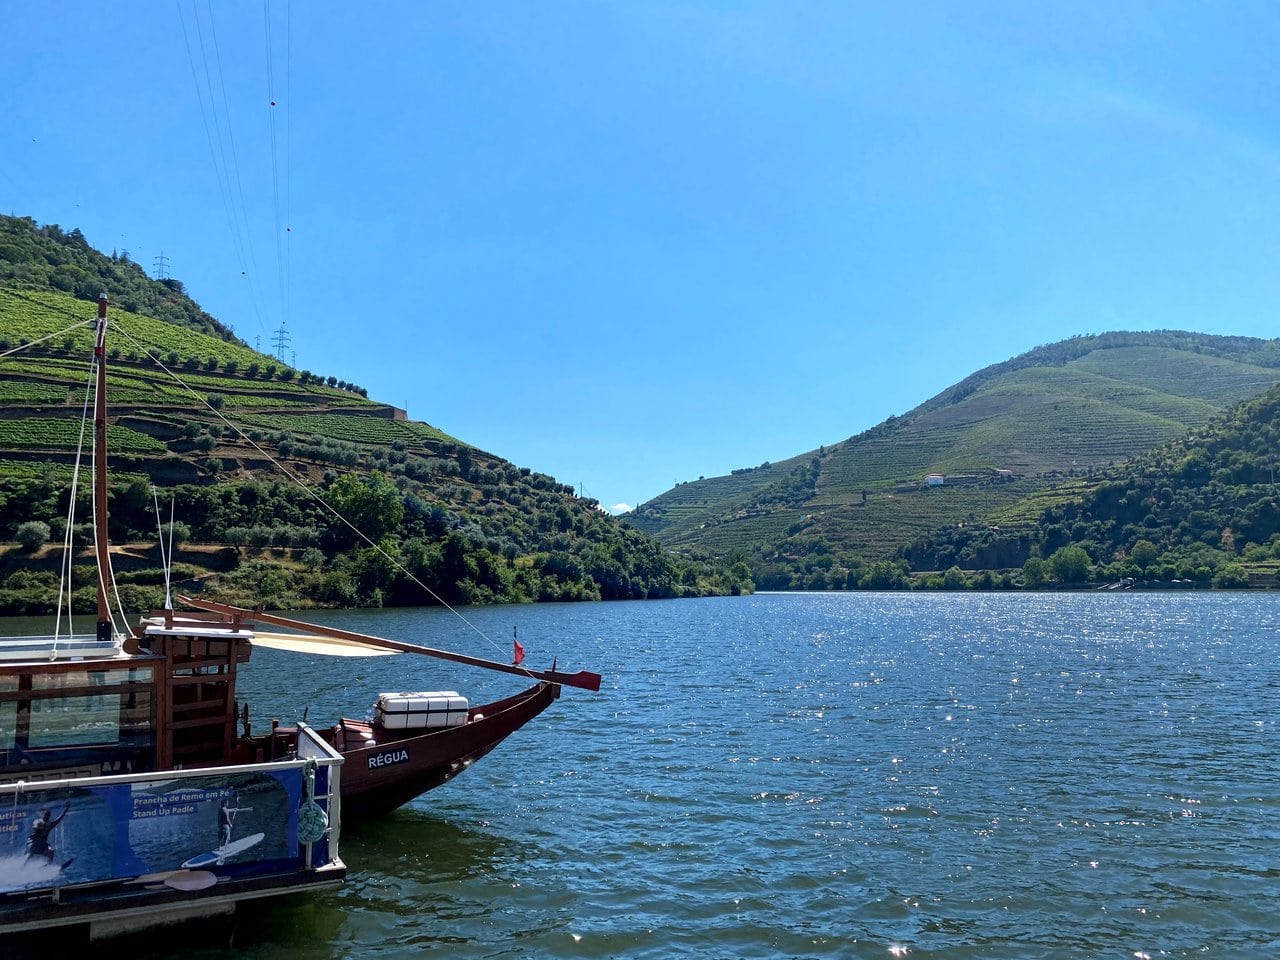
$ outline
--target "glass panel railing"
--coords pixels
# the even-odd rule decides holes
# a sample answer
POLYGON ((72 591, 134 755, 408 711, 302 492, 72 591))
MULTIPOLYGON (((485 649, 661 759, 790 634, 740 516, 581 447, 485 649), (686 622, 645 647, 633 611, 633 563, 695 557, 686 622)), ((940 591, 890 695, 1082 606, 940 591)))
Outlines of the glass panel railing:
POLYGON ((106 658, 114 656, 118 651, 118 647, 114 641, 100 641, 93 635, 64 636, 56 640, 50 637, 22 637, 0 638, 0 660, 32 660, 41 661, 78 658, 106 658))

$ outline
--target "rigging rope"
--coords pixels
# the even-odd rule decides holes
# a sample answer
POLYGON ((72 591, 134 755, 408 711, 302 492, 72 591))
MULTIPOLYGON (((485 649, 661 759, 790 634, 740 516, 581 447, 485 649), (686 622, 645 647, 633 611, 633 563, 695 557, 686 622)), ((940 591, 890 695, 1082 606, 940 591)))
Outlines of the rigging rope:
POLYGON ((171 503, 170 537, 167 552, 163 529, 163 525, 159 511, 158 498, 158 489, 153 482, 151 489, 153 496, 153 501, 157 522, 160 552, 165 581, 165 609, 172 608, 171 593, 171 576, 173 524, 172 514, 173 506, 173 498, 171 503))
MULTIPOLYGON (((109 549, 106 553, 106 570, 98 569, 97 573, 99 588, 108 599, 107 612, 111 627, 113 638, 120 636, 122 632, 117 625, 110 606, 110 598, 114 597, 123 623, 128 624, 128 618, 123 607, 116 582, 109 549), (106 588, 110 583, 110 589, 106 588)), ((97 546, 98 526, 98 508, 97 498, 95 495, 92 499, 92 509, 95 542, 97 546)), ((105 451, 98 451, 95 444, 92 461, 96 465, 98 455, 105 455, 105 451)), ((100 361, 94 356, 93 367, 100 361)))
MULTIPOLYGON (((79 477, 83 458, 84 435, 89 416, 88 410, 93 390, 96 358, 90 358, 88 378, 75 459, 73 464, 72 479, 66 526, 64 533, 64 549, 59 580, 59 589, 55 617, 54 641, 51 656, 56 656, 56 649, 61 636, 62 613, 65 596, 68 637, 74 635, 71 605, 71 590, 72 552, 74 532, 74 514, 78 492, 79 477)), ((81 320, 61 330, 13 348, 0 354, 0 359, 31 348, 85 326, 96 324, 96 319, 81 320)), ((71 316, 66 310, 58 310, 66 315, 71 316)))
MULTIPOLYGON (((192 388, 176 373, 167 366, 144 344, 135 338, 117 321, 115 328, 157 366, 245 442, 260 454, 330 514, 444 608, 453 614, 497 651, 505 654, 504 650, 486 633, 424 583, 395 557, 353 524, 324 499, 314 488, 256 442, 237 425, 208 403, 206 397, 192 388)), ((526 674, 535 679, 527 667, 523 669, 526 674)))
POLYGON ((66 594, 68 636, 74 636, 71 607, 74 518, 78 493, 79 477, 83 458, 84 438, 93 390, 94 379, 93 374, 94 366, 92 360, 89 365, 89 376, 86 386, 72 479, 64 541, 64 549, 55 622, 54 649, 56 651, 61 626, 64 590, 66 594))
POLYGON ((50 334, 44 337, 22 344, 0 353, 0 359, 5 358, 71 332, 80 327, 93 324, 95 320, 82 320, 62 330, 50 334))

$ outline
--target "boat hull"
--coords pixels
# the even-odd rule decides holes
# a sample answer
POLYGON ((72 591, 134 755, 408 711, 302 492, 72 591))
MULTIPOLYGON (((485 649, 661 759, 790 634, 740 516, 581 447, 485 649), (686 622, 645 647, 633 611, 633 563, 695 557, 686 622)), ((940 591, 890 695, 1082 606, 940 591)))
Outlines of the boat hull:
POLYGON ((344 823, 381 816, 394 810, 421 794, 451 780, 548 707, 560 694, 560 684, 542 682, 505 700, 471 708, 466 724, 446 729, 397 731, 345 718, 334 730, 336 748, 344 757, 341 798, 344 823))

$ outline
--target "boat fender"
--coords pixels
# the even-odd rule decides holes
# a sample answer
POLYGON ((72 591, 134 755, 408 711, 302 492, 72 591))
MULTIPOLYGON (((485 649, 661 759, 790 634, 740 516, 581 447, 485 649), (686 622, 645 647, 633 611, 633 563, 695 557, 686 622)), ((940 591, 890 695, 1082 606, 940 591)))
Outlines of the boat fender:
POLYGON ((484 719, 484 715, 481 713, 476 713, 472 719, 472 722, 476 722, 480 721, 484 719))

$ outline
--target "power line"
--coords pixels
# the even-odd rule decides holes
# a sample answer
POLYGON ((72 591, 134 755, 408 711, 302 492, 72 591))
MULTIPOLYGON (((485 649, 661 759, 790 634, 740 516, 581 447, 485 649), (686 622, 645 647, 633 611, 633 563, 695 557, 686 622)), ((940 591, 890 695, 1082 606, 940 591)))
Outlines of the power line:
POLYGON ((292 135, 291 131, 292 75, 292 0, 286 0, 286 66, 285 89, 285 244, 285 265, 286 269, 285 284, 286 293, 285 310, 285 320, 291 319, 292 274, 291 269, 291 242, 292 222, 291 205, 292 135))
MULTIPOLYGON (((252 245, 245 240, 249 233, 247 213, 242 187, 237 198, 231 183, 232 170, 228 168, 218 112, 204 42, 199 10, 193 0, 192 8, 206 81, 202 86, 190 40, 181 0, 176 0, 184 41, 210 154, 234 250, 241 269, 241 274, 250 280, 250 301, 260 328, 264 326, 254 283, 257 263, 253 263, 253 273, 246 259, 246 244, 252 260, 252 245), (213 127, 217 132, 216 142, 209 120, 210 111, 214 117, 213 127), (205 104, 206 90, 209 102, 207 110, 205 104)), ((234 137, 231 132, 230 112, 226 108, 225 84, 221 84, 229 138, 232 143, 232 155, 235 159, 234 137)), ((216 44, 216 32, 213 27, 211 7, 208 12, 218 65, 220 84, 222 79, 220 56, 216 44)), ((238 160, 234 169, 239 184, 238 160)))
MULTIPOLYGON (((258 268, 253 240, 253 232, 250 228, 242 179, 240 173, 236 143, 226 91, 225 74, 222 67, 219 44, 210 0, 206 0, 206 11, 209 21, 210 33, 215 55, 215 60, 232 161, 232 169, 227 175, 228 189, 231 183, 231 172, 234 172, 238 209, 243 222, 245 240, 250 270, 241 272, 249 279, 250 295, 255 312, 258 312, 257 294, 255 281, 258 273, 258 268)), ((210 86, 210 101, 213 102, 213 92, 210 86)))
POLYGON ((168 259, 162 250, 154 261, 154 268, 158 279, 168 279, 170 275, 168 267, 168 259))
POLYGON ((274 85, 274 57, 271 22, 270 0, 264 0, 263 4, 266 57, 266 74, 267 84, 272 176, 273 204, 280 304, 284 319, 288 320, 287 311, 286 268, 284 246, 284 234, 281 210, 279 174, 278 143, 275 115, 277 103, 274 85))

